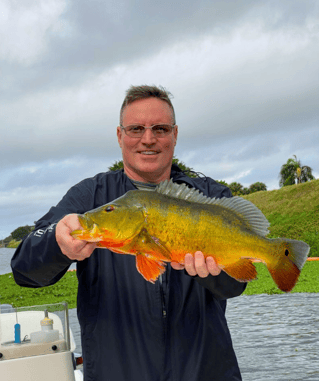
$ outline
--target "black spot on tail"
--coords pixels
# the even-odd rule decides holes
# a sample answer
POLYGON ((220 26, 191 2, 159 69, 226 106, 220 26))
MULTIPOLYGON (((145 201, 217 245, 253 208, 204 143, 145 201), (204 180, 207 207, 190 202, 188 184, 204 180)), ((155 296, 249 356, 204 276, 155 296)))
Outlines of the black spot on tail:
POLYGON ((285 251, 285 256, 288 256, 289 254, 289 252, 287 248, 285 251))

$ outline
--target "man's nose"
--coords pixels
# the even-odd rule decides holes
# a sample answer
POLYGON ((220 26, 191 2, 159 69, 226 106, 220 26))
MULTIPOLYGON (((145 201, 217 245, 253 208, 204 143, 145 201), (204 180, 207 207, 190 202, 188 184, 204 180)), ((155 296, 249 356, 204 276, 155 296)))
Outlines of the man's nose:
POLYGON ((151 130, 152 129, 146 129, 141 139, 141 142, 148 145, 156 143, 156 138, 151 130))

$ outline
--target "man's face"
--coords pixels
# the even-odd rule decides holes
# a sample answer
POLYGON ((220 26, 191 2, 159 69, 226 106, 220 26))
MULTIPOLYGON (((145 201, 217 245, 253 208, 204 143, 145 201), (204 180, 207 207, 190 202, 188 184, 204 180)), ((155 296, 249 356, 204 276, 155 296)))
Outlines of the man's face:
MULTIPOLYGON (((153 132, 147 128, 142 138, 135 138, 129 137, 119 126, 117 129, 118 142, 122 150, 124 169, 127 176, 134 180, 158 183, 170 178, 172 159, 177 138, 178 130, 176 125, 170 134, 159 138, 154 136, 153 132)), ((131 125, 141 125, 148 127, 159 124, 164 124, 173 125, 173 114, 171 109, 167 103, 157 98, 152 97, 135 101, 124 108, 122 123, 123 127, 131 125)))

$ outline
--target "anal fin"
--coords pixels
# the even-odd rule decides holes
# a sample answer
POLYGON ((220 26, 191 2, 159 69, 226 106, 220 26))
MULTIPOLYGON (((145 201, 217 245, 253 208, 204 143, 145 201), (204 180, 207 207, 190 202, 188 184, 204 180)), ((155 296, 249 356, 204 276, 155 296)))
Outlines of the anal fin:
POLYGON ((257 278, 257 272, 255 267, 251 261, 250 259, 245 258, 241 258, 240 260, 235 263, 226 266, 221 269, 226 272, 229 275, 237 280, 242 282, 246 282, 251 281, 257 278))

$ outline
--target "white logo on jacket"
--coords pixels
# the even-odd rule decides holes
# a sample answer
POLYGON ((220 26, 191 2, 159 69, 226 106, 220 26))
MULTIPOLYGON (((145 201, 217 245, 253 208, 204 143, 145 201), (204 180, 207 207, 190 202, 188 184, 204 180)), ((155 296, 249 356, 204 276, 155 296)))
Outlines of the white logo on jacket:
POLYGON ((54 229, 55 225, 57 225, 57 223, 53 223, 55 224, 52 224, 45 229, 39 229, 34 232, 29 233, 32 234, 37 237, 41 237, 43 235, 47 232, 52 232, 54 229))

